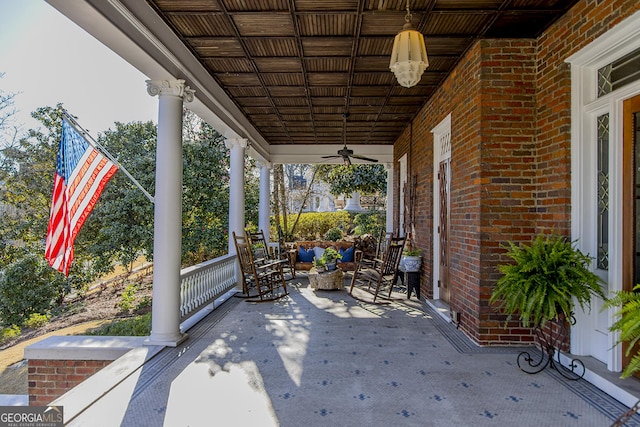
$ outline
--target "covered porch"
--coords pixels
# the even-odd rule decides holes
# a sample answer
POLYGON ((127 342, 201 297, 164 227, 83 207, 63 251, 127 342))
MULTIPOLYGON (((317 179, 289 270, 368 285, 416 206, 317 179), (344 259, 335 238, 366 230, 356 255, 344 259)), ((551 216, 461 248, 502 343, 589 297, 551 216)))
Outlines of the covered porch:
MULTIPOLYGON (((622 247, 620 177, 605 193, 614 192, 610 217, 580 216, 578 209, 596 206, 590 180, 580 179, 580 164, 591 165, 596 150, 582 146, 597 133, 577 120, 575 102, 583 103, 584 117, 603 111, 620 112, 623 99, 640 94, 639 81, 594 101, 589 90, 581 94, 581 82, 594 82, 599 68, 640 47, 639 5, 619 0, 595 3, 586 1, 512 2, 427 0, 412 2, 413 22, 427 37, 430 65, 418 86, 401 89, 387 67, 394 36, 404 22, 404 1, 193 1, 136 1, 48 0, 51 4, 149 76, 148 93, 159 96, 158 169, 156 213, 155 258, 161 268, 155 270, 152 333, 147 344, 173 347, 176 355, 198 341, 188 339, 180 325, 192 312, 218 295, 216 290, 203 300, 197 293, 185 292, 179 264, 180 224, 180 123, 182 106, 190 108, 227 138, 231 156, 231 192, 229 232, 242 232, 244 225, 242 160, 246 152, 262 164, 260 228, 268 229, 268 170, 273 163, 314 163, 342 148, 344 140, 353 151, 387 165, 392 213, 389 228, 400 234, 416 231, 417 243, 425 252, 421 280, 426 295, 444 303, 443 311, 459 313, 459 328, 476 343, 498 346, 457 355, 476 368, 449 373, 482 382, 475 374, 494 371, 478 362, 486 355, 487 363, 499 363, 504 342, 528 344, 532 335, 514 321, 505 334, 501 317, 487 302, 497 276, 496 265, 505 259, 498 246, 508 240, 527 242, 538 233, 554 229, 585 242, 584 250, 594 254, 599 248, 590 240, 596 219, 611 226, 611 267, 600 272, 609 282, 609 291, 623 289, 621 267, 626 261, 622 247), (195 295, 194 302, 185 312, 185 295, 195 295), (445 225, 452 230, 443 237, 445 225)), ((596 308, 583 316, 572 332, 571 344, 574 354, 599 356, 595 365, 611 378, 623 365, 621 352, 608 328, 614 317, 613 311, 602 313, 596 308)), ((271 316, 294 316, 296 306, 311 304, 318 314, 339 322, 343 319, 318 308, 303 291, 275 305, 255 307, 274 348, 281 348, 271 316)), ((257 398, 259 410, 278 414, 280 395, 286 402, 294 391, 272 385, 265 372, 260 372, 264 385, 257 398)), ((423 408, 398 410, 403 414, 419 414, 436 401, 453 402, 454 398, 424 391, 416 396, 423 408)), ((278 354, 280 366, 275 372, 313 387, 300 394, 320 392, 288 368, 302 365, 278 354)), ((215 336, 191 359, 217 360, 215 342, 228 337, 215 336)), ((438 359, 424 339, 421 343, 419 365, 438 359)), ((429 307, 425 305, 418 329, 430 337, 429 307)), ((622 119, 615 119, 611 147, 623 145, 613 138, 622 133, 622 119)), ((513 370, 521 381, 512 353, 499 372, 513 370)), ((612 171, 618 168, 621 153, 612 151, 612 171)), ((538 388, 540 376, 520 389, 538 388)), ((461 333, 450 326, 441 339, 461 333)), ((364 315, 368 310, 338 302, 364 315)), ((281 333, 290 334, 299 327, 288 325, 281 333)), ((366 402, 370 394, 360 390, 356 395, 366 402)), ((158 405, 156 410, 170 415, 168 406, 158 405)), ((456 400, 455 409, 463 408, 468 402, 456 400)), ((498 410, 485 409, 490 421, 498 410)), ((315 409, 329 417, 330 407, 315 409)), ((323 348, 316 348, 311 355, 319 358, 323 348)), ((198 278, 193 283, 218 286, 198 278)), ((229 266, 233 263, 233 248, 230 242, 229 266)), ((522 402, 516 393, 504 398, 522 402)), ((273 355, 249 361, 274 360, 273 355)), ((578 413, 570 409, 564 421, 578 413)), ((371 325, 359 333, 366 338, 371 325)), ((130 402, 131 393, 118 394, 130 402)), ((301 335, 315 333, 302 327, 301 335)), ((403 381, 414 384, 416 375, 403 381)), ((281 419, 296 419, 292 412, 281 419)), ((496 398, 489 391, 482 398, 496 398)), ((394 334, 383 338, 394 342, 394 334)), ((457 384, 450 379, 444 387, 457 384)), ((170 380, 181 381, 178 373, 170 380)), ((325 301, 329 308, 337 301, 325 301)))
MULTIPOLYGON (((345 290, 327 291, 311 290, 306 277, 300 276, 290 282, 290 295, 274 303, 248 303, 238 298, 230 298, 189 330, 189 340, 174 348, 147 347, 144 351, 136 350, 101 371, 52 404, 63 405, 68 425, 116 426, 241 425, 274 426, 373 426, 406 425, 416 426, 509 425, 528 426, 551 425, 608 426, 629 408, 640 395, 640 389, 630 390, 613 375, 592 372, 588 375, 605 375, 618 401, 586 380, 568 381, 550 368, 535 376, 521 372, 515 364, 521 348, 509 347, 479 348, 432 308, 414 299, 408 301, 403 289, 396 287, 390 304, 372 305, 353 298, 345 290)), ((640 416, 634 416, 627 425, 640 425, 640 416)))

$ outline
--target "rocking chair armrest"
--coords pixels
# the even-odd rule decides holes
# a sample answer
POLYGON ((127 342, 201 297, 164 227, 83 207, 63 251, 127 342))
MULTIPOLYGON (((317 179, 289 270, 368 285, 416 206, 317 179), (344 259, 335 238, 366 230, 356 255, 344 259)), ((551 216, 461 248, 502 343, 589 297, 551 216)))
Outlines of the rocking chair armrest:
POLYGON ((277 260, 258 265, 256 265, 256 269, 261 270, 265 270, 270 269, 274 267, 280 266, 288 260, 277 260))

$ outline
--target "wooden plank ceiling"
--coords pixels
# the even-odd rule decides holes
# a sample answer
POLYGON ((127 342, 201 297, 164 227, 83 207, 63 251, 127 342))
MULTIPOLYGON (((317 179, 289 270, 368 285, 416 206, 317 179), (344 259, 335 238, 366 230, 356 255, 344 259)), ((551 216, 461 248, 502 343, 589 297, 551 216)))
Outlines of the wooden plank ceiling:
POLYGON ((346 135, 346 144, 392 144, 402 131, 475 41, 482 38, 535 38, 578 0, 410 0, 413 26, 425 35, 429 65, 418 85, 411 88, 400 87, 388 67, 394 38, 405 22, 406 0, 147 0, 165 22, 172 28, 270 144, 342 144, 346 135), (345 126, 343 113, 349 113, 345 126))

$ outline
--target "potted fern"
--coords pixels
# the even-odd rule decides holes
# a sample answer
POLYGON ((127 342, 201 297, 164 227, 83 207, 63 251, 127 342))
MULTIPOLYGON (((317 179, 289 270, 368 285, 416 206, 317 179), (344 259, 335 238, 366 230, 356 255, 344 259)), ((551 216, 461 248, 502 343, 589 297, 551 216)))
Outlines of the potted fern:
POLYGON ((568 380, 576 380, 582 377, 586 371, 583 363, 575 358, 566 366, 561 363, 559 349, 565 342, 568 324, 574 322, 573 313, 576 302, 583 309, 590 306, 592 296, 596 295, 605 299, 601 286, 602 280, 589 269, 591 258, 575 247, 574 243, 561 236, 551 235, 545 236, 540 235, 529 245, 518 246, 509 241, 507 254, 516 263, 501 265, 497 268, 504 275, 498 280, 489 301, 507 314, 507 323, 515 314, 519 317, 524 327, 533 326, 533 332, 541 351, 538 356, 527 351, 522 351, 517 358, 518 367, 523 371, 530 374, 539 373, 548 366, 554 369, 568 380), (553 327, 545 327, 548 321, 553 327))
POLYGON ((490 298, 490 303, 494 304, 508 315, 507 321, 516 315, 521 319, 523 326, 543 327, 550 320, 564 321, 571 318, 576 302, 583 309, 590 307, 591 297, 595 295, 605 299, 601 286, 603 281, 588 268, 592 259, 575 247, 574 243, 561 236, 553 235, 544 236, 540 235, 531 244, 518 246, 509 241, 506 254, 516 263, 501 265, 497 268, 504 275, 498 280, 490 298))
POLYGON ((633 375, 640 370, 640 355, 637 344, 640 340, 640 283, 633 288, 633 292, 625 291, 617 291, 612 298, 605 302, 603 309, 614 308, 618 308, 616 315, 619 319, 609 328, 612 331, 621 333, 616 344, 625 342, 629 344, 624 354, 628 357, 634 352, 634 354, 621 374, 621 378, 626 378, 633 375))

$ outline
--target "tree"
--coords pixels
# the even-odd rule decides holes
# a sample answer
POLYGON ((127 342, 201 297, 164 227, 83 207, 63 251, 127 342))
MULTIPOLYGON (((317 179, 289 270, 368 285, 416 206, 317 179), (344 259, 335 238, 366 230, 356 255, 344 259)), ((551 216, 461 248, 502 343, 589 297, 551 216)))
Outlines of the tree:
MULTIPOLYGON (((0 169, 5 167, 6 158, 3 153, 4 150, 17 146, 21 132, 20 126, 16 125, 14 119, 16 111, 14 104, 16 93, 7 93, 0 88, 0 151, 0 169)), ((4 73, 0 73, 0 79, 4 77, 4 73)))
POLYGON ((318 177, 330 185, 330 193, 335 196, 342 194, 350 196, 352 192, 359 192, 365 194, 373 194, 378 193, 383 195, 386 194, 386 184, 387 174, 383 165, 377 164, 359 164, 355 165, 317 165, 318 173, 318 177))
MULTIPOLYGON (((134 261, 141 256, 146 256, 151 259, 153 251, 153 227, 154 207, 141 190, 120 170, 110 180, 76 240, 77 251, 86 252, 91 256, 95 270, 102 273, 111 271, 118 262, 129 271, 134 261)), ((150 122, 115 123, 115 129, 110 129, 99 135, 98 140, 139 183, 150 194, 155 194, 155 155, 157 135, 156 125, 150 122)))
POLYGON ((61 125, 62 108, 59 104, 56 108, 46 107, 37 110, 31 115, 45 124, 45 130, 32 130, 16 144, 3 149, 4 161, 1 169, 3 188, 0 198, 0 203, 7 207, 0 225, 0 258, 3 264, 0 282, 0 314, 4 322, 20 323, 33 313, 42 313, 63 302, 65 296, 74 289, 82 291, 92 276, 90 270, 84 268, 87 257, 82 250, 76 252, 77 267, 66 277, 48 266, 44 258, 44 243, 48 223, 56 155, 61 125))
POLYGON ((229 171, 229 154, 224 142, 224 137, 192 113, 186 112, 184 122, 185 128, 183 150, 184 167, 183 172, 183 263, 196 263, 225 254, 228 246, 229 171))

